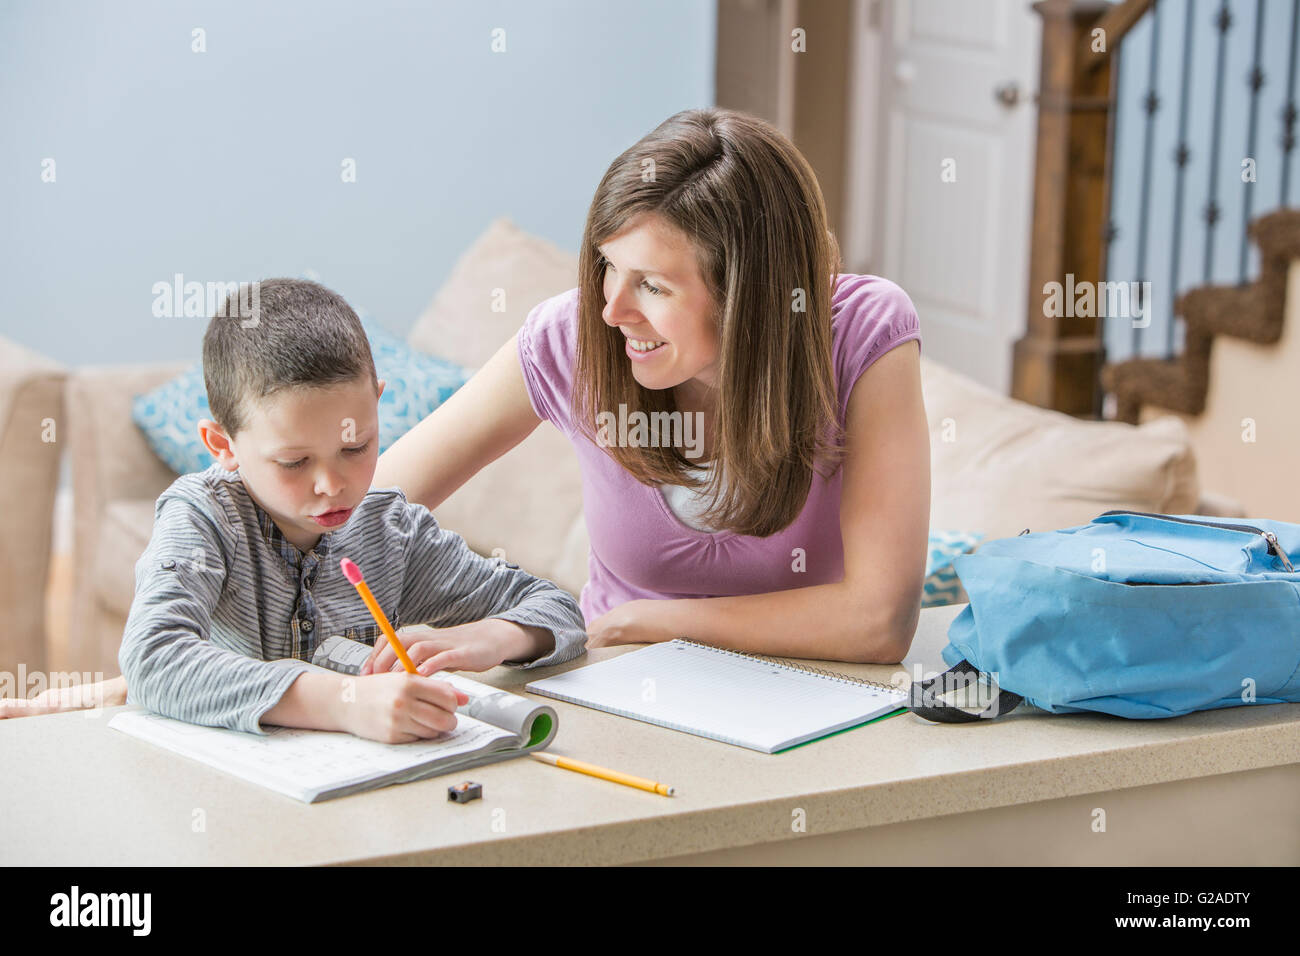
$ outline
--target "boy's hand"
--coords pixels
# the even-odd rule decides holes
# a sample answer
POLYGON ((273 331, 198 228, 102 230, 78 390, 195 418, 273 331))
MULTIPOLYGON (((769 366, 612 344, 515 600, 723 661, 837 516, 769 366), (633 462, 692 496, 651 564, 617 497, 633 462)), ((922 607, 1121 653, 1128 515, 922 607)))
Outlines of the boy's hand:
POLYGON ((457 724, 455 708, 468 702, 468 696, 444 681, 406 674, 379 673, 354 682, 355 699, 339 704, 340 723, 343 729, 355 735, 388 743, 405 743, 434 737, 454 729, 457 724))
MULTIPOLYGON (((508 660, 529 656, 527 645, 534 639, 528 632, 541 631, 554 642, 550 633, 538 628, 527 628, 496 617, 448 628, 436 629, 424 624, 400 629, 397 636, 420 673, 426 675, 443 670, 484 671, 508 660)), ((372 653, 360 670, 361 675, 404 670, 388 641, 381 636, 372 653)))

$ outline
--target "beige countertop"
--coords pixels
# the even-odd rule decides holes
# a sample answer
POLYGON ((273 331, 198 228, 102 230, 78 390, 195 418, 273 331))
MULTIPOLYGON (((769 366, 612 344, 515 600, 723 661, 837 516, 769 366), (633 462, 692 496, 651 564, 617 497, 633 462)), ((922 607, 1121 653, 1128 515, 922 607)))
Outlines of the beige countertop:
MULTIPOLYGON (((549 701, 559 714, 559 733, 550 751, 672 784, 678 795, 669 799, 521 759, 307 806, 108 729, 112 709, 1 721, 0 864, 105 865, 131 864, 294 865, 364 862, 467 864, 609 864, 657 859, 798 838, 791 819, 801 809, 807 834, 830 834, 951 814, 1300 763, 1300 705, 1281 704, 1203 712, 1169 720, 1137 721, 1090 714, 1052 715, 1034 711, 974 725, 938 725, 906 713, 772 756, 557 701, 549 701), (446 801, 446 787, 466 777, 483 783, 484 798, 463 806, 446 801)), ((901 669, 945 670, 939 654, 959 605, 924 610, 910 656, 902 665, 822 665, 885 682, 901 669)), ((636 648, 601 648, 569 665, 531 672, 497 668, 475 678, 520 692, 525 682, 636 648)))

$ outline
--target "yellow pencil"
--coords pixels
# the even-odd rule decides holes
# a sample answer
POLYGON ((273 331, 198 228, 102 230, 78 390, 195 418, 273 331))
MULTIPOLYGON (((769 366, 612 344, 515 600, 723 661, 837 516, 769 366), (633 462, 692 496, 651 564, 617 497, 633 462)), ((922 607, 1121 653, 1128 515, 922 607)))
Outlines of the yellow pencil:
POLYGON ((417 674, 417 670, 396 635, 391 625, 365 582, 359 567, 349 559, 343 558, 340 563, 341 569, 349 581, 356 587, 370 612, 385 635, 394 651, 408 673, 417 674))
POLYGON ((539 761, 550 765, 577 772, 666 796, 674 796, 675 788, 643 778, 611 770, 573 759, 542 752, 534 752, 529 755, 539 761))

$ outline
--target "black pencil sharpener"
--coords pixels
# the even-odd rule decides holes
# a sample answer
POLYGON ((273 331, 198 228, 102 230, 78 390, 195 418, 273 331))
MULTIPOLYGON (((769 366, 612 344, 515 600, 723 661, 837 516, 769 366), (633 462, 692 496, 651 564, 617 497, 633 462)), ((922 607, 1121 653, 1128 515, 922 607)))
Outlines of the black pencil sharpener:
POLYGON ((448 787, 448 801, 460 803, 467 803, 482 797, 482 785, 475 782, 468 781, 448 787))

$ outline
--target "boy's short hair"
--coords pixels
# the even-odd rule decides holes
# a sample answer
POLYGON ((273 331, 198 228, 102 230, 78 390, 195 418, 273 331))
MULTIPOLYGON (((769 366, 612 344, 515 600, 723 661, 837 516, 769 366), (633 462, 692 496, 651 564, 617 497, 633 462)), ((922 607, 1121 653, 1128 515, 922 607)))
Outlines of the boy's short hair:
MULTIPOLYGON (((378 383, 368 339, 357 315, 341 296, 319 284, 307 280, 276 278, 257 283, 255 316, 241 318, 240 292, 232 292, 210 321, 203 340, 203 372, 212 417, 232 438, 248 424, 249 400, 256 401, 287 387, 302 386, 324 387, 367 376, 377 391, 378 383)), ((246 309, 250 296, 244 289, 243 300, 246 309)))

